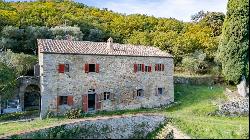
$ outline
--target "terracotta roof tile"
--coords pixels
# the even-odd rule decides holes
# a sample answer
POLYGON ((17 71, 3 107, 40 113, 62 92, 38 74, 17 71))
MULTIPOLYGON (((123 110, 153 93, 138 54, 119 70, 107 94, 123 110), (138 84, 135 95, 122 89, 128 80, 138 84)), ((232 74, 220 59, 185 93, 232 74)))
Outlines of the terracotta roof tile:
POLYGON ((124 44, 112 43, 113 49, 110 49, 106 42, 100 42, 80 41, 62 40, 42 39, 37 39, 38 43, 39 51, 42 53, 50 53, 71 54, 89 54, 110 55, 117 55, 138 56, 150 56, 167 57, 171 57, 173 56, 169 54, 163 51, 162 51, 158 48, 150 46, 134 45, 128 44, 124 44))

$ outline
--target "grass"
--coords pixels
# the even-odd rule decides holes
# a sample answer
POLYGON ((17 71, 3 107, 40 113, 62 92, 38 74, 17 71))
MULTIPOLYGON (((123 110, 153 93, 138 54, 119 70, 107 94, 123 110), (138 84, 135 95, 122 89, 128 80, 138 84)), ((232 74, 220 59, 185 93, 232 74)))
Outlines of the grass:
MULTIPOLYGON (((175 101, 178 103, 172 107, 168 108, 144 109, 124 110, 108 112, 104 111, 98 112, 95 114, 90 114, 80 116, 82 117, 87 117, 106 116, 127 114, 148 113, 159 113, 164 114, 171 118, 173 124, 178 128, 188 135, 193 138, 216 138, 220 139, 227 138, 247 138, 249 134, 249 117, 226 117, 212 116, 208 114, 217 110, 216 103, 225 100, 225 95, 223 94, 224 88, 219 86, 216 86, 211 89, 207 86, 183 85, 175 85, 175 101)), ((53 118, 42 120, 37 119, 33 121, 27 122, 16 122, 4 124, 0 124, 0 135, 11 133, 18 131, 31 130, 35 128, 40 128, 51 125, 57 124, 68 120, 64 117, 59 117, 57 118, 53 118)))
POLYGON ((231 138, 247 138, 249 133, 249 117, 227 117, 211 116, 207 114, 216 111, 217 107, 215 104, 225 99, 225 95, 223 93, 224 88, 220 87, 213 87, 213 89, 210 89, 206 86, 191 86, 175 85, 175 100, 181 103, 177 106, 175 106, 166 110, 166 114, 173 119, 173 123, 185 133, 194 138, 208 138, 212 139, 216 138, 220 139, 231 138))

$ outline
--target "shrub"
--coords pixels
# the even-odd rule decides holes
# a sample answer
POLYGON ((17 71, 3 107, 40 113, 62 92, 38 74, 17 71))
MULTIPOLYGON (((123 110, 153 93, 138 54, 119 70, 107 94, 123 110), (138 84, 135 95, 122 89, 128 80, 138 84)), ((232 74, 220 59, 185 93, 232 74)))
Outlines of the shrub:
POLYGON ((184 57, 182 61, 182 67, 186 69, 184 70, 190 73, 190 74, 199 73, 204 73, 202 74, 206 73, 207 67, 208 67, 208 63, 206 60, 205 62, 206 54, 201 51, 195 51, 195 53, 190 54, 184 57))
POLYGON ((65 116, 70 119, 73 119, 80 118, 81 114, 81 110, 79 109, 72 109, 68 111, 65 113, 65 116))

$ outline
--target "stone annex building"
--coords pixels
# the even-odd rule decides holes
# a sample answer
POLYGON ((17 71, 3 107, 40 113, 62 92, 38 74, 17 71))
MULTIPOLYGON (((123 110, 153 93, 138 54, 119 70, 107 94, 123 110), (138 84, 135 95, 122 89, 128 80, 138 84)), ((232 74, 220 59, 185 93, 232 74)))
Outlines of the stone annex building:
POLYGON ((169 54, 158 49, 158 48, 147 46, 138 46, 127 44, 123 44, 113 43, 113 39, 109 38, 107 42, 74 41, 66 40, 38 39, 38 46, 40 73, 41 99, 41 117, 43 117, 50 111, 61 114, 70 109, 75 108, 79 108, 86 112, 92 112, 100 110, 109 110, 132 109, 143 107, 148 108, 155 107, 168 104, 174 101, 173 70, 173 57, 169 54))

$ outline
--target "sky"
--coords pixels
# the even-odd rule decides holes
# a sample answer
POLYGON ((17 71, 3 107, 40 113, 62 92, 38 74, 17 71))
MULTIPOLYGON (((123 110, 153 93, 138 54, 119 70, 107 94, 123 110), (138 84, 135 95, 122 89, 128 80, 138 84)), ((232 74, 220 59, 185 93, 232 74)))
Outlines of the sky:
MULTIPOLYGON (((113 11, 120 13, 131 14, 136 14, 136 13, 149 15, 150 16, 160 17, 171 18, 169 17, 175 18, 179 20, 186 21, 190 21, 191 19, 191 15, 192 15, 202 10, 206 11, 221 12, 226 13, 227 0, 75 0, 75 1, 86 4, 86 5, 101 8, 106 8, 113 11)), ((4 0, 7 1, 19 1, 17 0, 4 0)), ((26 1, 24 0, 18 0, 21 1, 26 1)), ((28 1, 30 0, 25 0, 28 1)))

